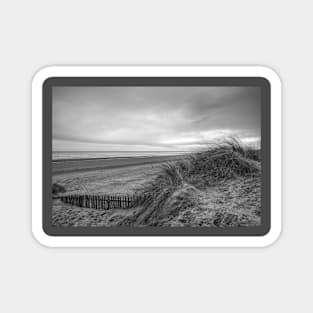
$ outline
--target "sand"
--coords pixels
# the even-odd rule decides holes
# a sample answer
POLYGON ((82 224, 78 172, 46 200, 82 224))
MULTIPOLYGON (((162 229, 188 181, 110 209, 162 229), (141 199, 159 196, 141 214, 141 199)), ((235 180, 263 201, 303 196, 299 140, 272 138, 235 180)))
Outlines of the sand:
MULTIPOLYGON (((261 224, 261 178, 260 173, 253 173, 251 175, 237 176, 227 180, 218 182, 213 186, 207 185, 195 187, 192 181, 186 181, 174 189, 167 199, 164 208, 151 212, 157 214, 157 219, 152 219, 145 224, 152 226, 174 226, 178 227, 187 225, 197 227, 201 226, 208 227, 251 226, 257 226, 261 224)), ((167 161, 181 159, 182 155, 178 157, 155 157, 85 160, 58 161, 54 163, 53 183, 58 183, 66 188, 66 193, 95 194, 131 194, 143 188, 149 181, 153 181, 160 172, 160 166, 167 161), (103 167, 99 168, 102 163, 103 167)), ((130 225, 137 226, 141 216, 146 217, 141 211, 144 207, 138 207, 128 210, 99 210, 80 208, 63 203, 55 198, 53 202, 52 215, 52 225, 57 226, 115 226, 128 225, 130 220, 130 225)))
POLYGON ((57 174, 68 173, 74 173, 90 171, 109 169, 119 168, 133 166, 139 166, 152 164, 156 164, 168 161, 173 161, 178 160, 184 158, 184 156, 153 156, 149 157, 136 157, 114 158, 86 159, 72 160, 57 160, 52 162, 52 171, 53 175, 57 174))
POLYGON ((164 162, 177 159, 177 157, 146 157, 142 158, 110 159, 63 161, 52 162, 54 168, 52 178, 53 183, 58 183, 65 187, 68 193, 74 192, 81 193, 93 193, 118 194, 133 193, 139 187, 143 185, 146 181, 154 178, 160 170, 159 166, 164 162), (97 168, 100 164, 104 165, 100 168, 97 168))
MULTIPOLYGON (((181 157, 153 157, 113 159, 92 159, 60 161, 53 162, 53 175, 52 179, 53 183, 58 183, 66 188, 66 193, 97 194, 131 194, 148 181, 153 179, 159 173, 161 164, 168 161, 176 160, 181 157)), ((65 204, 59 200, 53 200, 52 217, 52 224, 55 226, 112 226, 118 221, 137 210, 109 210, 103 211, 77 207, 65 204)))

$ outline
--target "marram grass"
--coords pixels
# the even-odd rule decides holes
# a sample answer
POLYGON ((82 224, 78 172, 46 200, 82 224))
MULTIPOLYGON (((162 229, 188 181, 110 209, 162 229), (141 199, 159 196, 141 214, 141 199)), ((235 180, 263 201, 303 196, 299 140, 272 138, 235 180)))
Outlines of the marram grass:
MULTIPOLYGON (((187 210, 199 209, 202 200, 202 205, 207 211, 212 213, 212 221, 207 226, 223 226, 228 225, 235 226, 246 220, 246 216, 240 216, 239 211, 227 214, 227 207, 223 207, 222 212, 218 209, 221 205, 212 205, 211 199, 219 196, 216 192, 213 195, 212 190, 222 186, 231 186, 231 182, 236 181, 245 181, 248 177, 259 181, 261 168, 260 159, 255 156, 260 155, 256 150, 248 149, 237 139, 231 138, 219 143, 214 143, 205 151, 193 154, 180 161, 170 162, 160 166, 160 171, 156 178, 140 188, 139 192, 143 194, 145 199, 141 204, 141 208, 137 213, 123 221, 120 224, 143 226, 148 225, 153 226, 161 226, 168 223, 171 219, 175 220, 176 216, 187 210), (213 207, 205 207, 207 203, 213 207), (216 217, 214 221, 214 213, 216 217), (225 214, 225 222, 223 217, 225 214)), ((227 206, 232 211, 237 198, 233 197, 233 202, 227 206)), ((256 207, 260 207, 260 203, 256 203, 256 207)), ((243 183, 244 188, 250 188, 243 183)), ((223 192, 220 196, 223 200, 223 192)), ((258 201, 261 199, 257 199, 253 201, 258 201)))

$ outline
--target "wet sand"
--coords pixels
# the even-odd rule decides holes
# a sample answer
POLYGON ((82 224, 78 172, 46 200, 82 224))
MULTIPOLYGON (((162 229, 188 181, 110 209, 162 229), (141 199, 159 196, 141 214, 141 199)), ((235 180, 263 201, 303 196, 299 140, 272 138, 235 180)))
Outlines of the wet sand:
POLYGON ((137 166, 144 165, 161 163, 169 161, 173 161, 178 160, 184 158, 183 154, 176 156, 163 156, 141 157, 117 158, 112 158, 90 159, 68 160, 57 160, 52 162, 52 174, 55 175, 69 173, 82 172, 100 170, 119 168, 130 166, 137 166))

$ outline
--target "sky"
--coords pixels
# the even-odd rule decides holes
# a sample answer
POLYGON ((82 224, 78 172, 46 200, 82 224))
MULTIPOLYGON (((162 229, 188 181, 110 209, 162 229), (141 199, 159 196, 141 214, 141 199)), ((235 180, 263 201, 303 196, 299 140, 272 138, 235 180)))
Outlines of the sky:
POLYGON ((53 135, 53 151, 192 151, 204 148, 210 143, 224 137, 235 136, 248 144, 257 145, 260 140, 261 108, 260 91, 259 87, 247 87, 236 86, 232 87, 53 87, 52 111, 53 135))

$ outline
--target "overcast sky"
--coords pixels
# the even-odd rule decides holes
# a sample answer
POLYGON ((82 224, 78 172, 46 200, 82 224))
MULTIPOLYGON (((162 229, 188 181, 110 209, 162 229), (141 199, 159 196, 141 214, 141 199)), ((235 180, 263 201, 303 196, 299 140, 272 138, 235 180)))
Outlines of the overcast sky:
POLYGON ((53 87, 53 149, 61 151, 83 150, 96 151, 108 151, 135 150, 146 151, 175 150, 179 151, 196 149, 204 147, 207 143, 225 136, 237 136, 246 143, 257 143, 260 139, 260 89, 256 87, 53 87))

